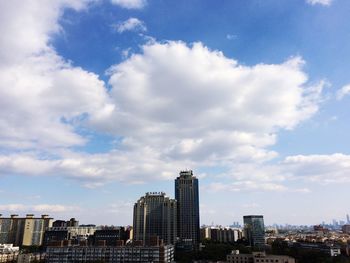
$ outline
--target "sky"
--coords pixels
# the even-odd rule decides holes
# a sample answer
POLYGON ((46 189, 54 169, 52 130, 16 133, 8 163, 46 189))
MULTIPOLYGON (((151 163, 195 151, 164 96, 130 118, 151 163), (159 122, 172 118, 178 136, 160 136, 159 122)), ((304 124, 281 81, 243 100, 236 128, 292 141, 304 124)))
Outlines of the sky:
POLYGON ((132 225, 132 205, 146 192, 164 191, 174 199, 174 180, 180 171, 191 169, 199 179, 201 224, 229 225, 248 214, 264 214, 265 224, 315 224, 335 218, 344 220, 349 209, 350 163, 350 95, 350 24, 348 19, 350 0, 248 0, 244 1, 180 0, 175 1, 159 0, 14 0, 0 2, 0 211, 5 216, 12 214, 48 214, 56 219, 76 218, 81 222, 108 225, 132 225))

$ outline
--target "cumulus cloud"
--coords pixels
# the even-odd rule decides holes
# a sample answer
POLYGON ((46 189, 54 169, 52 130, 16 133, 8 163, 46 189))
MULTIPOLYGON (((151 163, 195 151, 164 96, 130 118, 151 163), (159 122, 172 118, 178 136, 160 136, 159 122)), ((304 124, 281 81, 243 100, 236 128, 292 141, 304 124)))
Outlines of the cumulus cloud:
POLYGON ((311 5, 316 5, 318 4, 326 6, 332 5, 330 4, 334 1, 332 0, 306 0, 307 3, 311 5))
MULTIPOLYGON (((0 103, 2 107, 0 114, 0 147, 9 152, 0 155, 0 174, 59 176, 78 180, 88 187, 96 187, 113 180, 132 183, 141 183, 151 179, 160 180, 173 178, 176 172, 186 167, 196 168, 221 166, 230 171, 241 163, 263 163, 274 158, 279 154, 268 148, 276 143, 278 132, 282 129, 292 129, 317 112, 323 84, 309 86, 307 74, 303 70, 304 61, 299 57, 293 57, 280 64, 261 64, 246 66, 216 50, 212 50, 200 43, 188 44, 174 41, 162 43, 153 41, 143 46, 140 54, 132 54, 121 63, 109 68, 111 91, 107 92, 104 84, 97 75, 78 67, 73 66, 59 55, 50 44, 51 39, 62 30, 58 22, 65 8, 72 8, 78 11, 86 7, 86 1, 67 1, 61 0, 52 5, 45 1, 0 3, 1 16, 0 33, 10 36, 1 43, 0 56, 0 103), (74 152, 71 147, 86 143, 87 138, 77 132, 80 128, 97 130, 121 138, 114 150, 105 153, 93 154, 74 152), (25 44, 28 37, 32 42, 25 44), (47 155, 48 149, 54 149, 47 155)), ((259 180, 267 190, 283 189, 284 174, 272 177, 262 172, 251 177, 238 168, 232 174, 238 181, 229 189, 255 189, 254 180, 259 180)), ((138 20, 132 20, 131 26, 126 22, 122 30, 133 30, 138 20)))
POLYGON ((350 84, 343 86, 342 88, 337 91, 336 96, 337 100, 341 100, 346 96, 350 94, 350 84))
POLYGON ((199 43, 189 46, 181 42, 169 42, 167 43, 154 43, 143 46, 143 54, 135 54, 122 63, 114 66, 109 71, 111 75, 109 83, 112 87, 110 94, 116 108, 105 119, 91 118, 91 124, 103 130, 123 136, 122 147, 127 150, 147 148, 153 149, 166 159, 173 160, 189 160, 197 162, 217 163, 236 160, 267 160, 273 158, 278 154, 266 149, 275 143, 277 131, 281 129, 292 129, 302 121, 312 116, 318 110, 318 102, 323 85, 307 86, 307 76, 302 70, 303 61, 298 57, 292 58, 281 64, 275 65, 260 64, 251 67, 240 65, 237 61, 228 58, 218 51, 213 51, 199 43))
POLYGON ((117 31, 117 32, 122 33, 126 31, 143 32, 147 31, 147 29, 143 21, 140 20, 132 17, 133 18, 130 18, 125 21, 118 23, 115 27, 117 31))
POLYGON ((127 9, 141 9, 146 6, 147 2, 146 0, 111 0, 111 3, 127 9))
POLYGON ((51 147, 67 147, 75 145, 83 145, 86 139, 75 132, 74 122, 93 114, 102 115, 112 107, 108 102, 108 95, 105 90, 103 82, 99 80, 97 75, 86 71, 78 67, 74 67, 57 54, 50 44, 50 40, 61 30, 58 21, 65 8, 72 8, 78 11, 86 6, 87 1, 62 1, 51 3, 44 1, 10 1, 0 2, 0 33, 4 36, 1 43, 0 54, 0 102, 2 106, 0 114, 0 147, 23 149, 47 149, 51 147))

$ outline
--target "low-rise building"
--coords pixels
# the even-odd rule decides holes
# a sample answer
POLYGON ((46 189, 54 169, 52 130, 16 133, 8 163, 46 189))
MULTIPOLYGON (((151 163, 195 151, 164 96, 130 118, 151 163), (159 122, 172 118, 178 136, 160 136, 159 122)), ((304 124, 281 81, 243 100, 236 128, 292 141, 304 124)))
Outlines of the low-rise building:
POLYGON ((19 247, 12 246, 14 245, 12 244, 0 244, 0 254, 5 254, 10 253, 19 252, 19 247))
POLYGON ((14 247, 13 244, 0 244, 0 262, 16 262, 19 252, 19 247, 14 247))
POLYGON ((268 255, 264 252, 254 252, 251 254, 240 254, 238 250, 234 250, 231 254, 227 255, 227 263, 268 263, 295 263, 295 259, 289 256, 283 255, 268 255))
POLYGON ((295 242, 297 243, 293 243, 293 247, 300 249, 309 250, 313 250, 318 252, 327 254, 332 257, 339 256, 341 253, 341 249, 339 246, 333 245, 329 245, 321 243, 307 243, 295 242))
POLYGON ((216 227, 212 226, 208 227, 202 227, 201 230, 201 239, 204 240, 211 240, 216 242, 225 243, 231 243, 235 242, 239 239, 242 238, 242 232, 240 229, 227 227, 215 226, 216 227))
POLYGON ((348 234, 350 234, 350 224, 345 224, 347 225, 343 225, 342 228, 342 232, 348 234))
POLYGON ((116 246, 117 242, 121 240, 125 242, 129 239, 129 235, 127 231, 126 232, 124 227, 104 227, 100 229, 95 231, 94 235, 92 236, 91 237, 90 243, 95 246, 102 243, 103 241, 106 246, 116 246))
POLYGON ((44 253, 27 253, 23 254, 19 254, 18 256, 17 263, 25 263, 40 262, 44 262, 46 257, 46 254, 44 253))
POLYGON ((87 225, 85 226, 71 226, 65 227, 67 226, 59 227, 50 227, 46 229, 44 237, 44 246, 47 246, 54 242, 68 240, 72 242, 73 243, 78 243, 82 240, 88 240, 99 228, 94 225, 87 225))
POLYGON ((19 253, 9 253, 5 254, 0 254, 0 262, 3 263, 13 262, 17 262, 18 254, 19 253))
POLYGON ((144 246, 140 244, 131 244, 125 245, 122 240, 115 246, 106 246, 102 245, 98 246, 86 246, 82 245, 74 246, 51 246, 46 248, 46 263, 57 263, 80 262, 98 261, 112 263, 130 263, 134 262, 143 263, 149 262, 158 263, 170 263, 174 261, 174 245, 164 245, 160 244, 152 246, 144 246))

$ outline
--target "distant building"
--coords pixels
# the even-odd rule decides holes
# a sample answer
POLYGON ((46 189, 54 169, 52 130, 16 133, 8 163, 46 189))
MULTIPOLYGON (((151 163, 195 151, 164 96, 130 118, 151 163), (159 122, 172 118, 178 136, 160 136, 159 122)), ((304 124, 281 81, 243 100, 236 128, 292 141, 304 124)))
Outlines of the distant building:
POLYGON ((248 242, 250 246, 254 247, 263 248, 265 245, 265 230, 263 216, 261 215, 248 215, 243 217, 244 225, 244 236, 248 242))
POLYGON ((57 220, 53 221, 52 227, 67 227, 67 221, 61 220, 57 220))
POLYGON ((52 227, 78 227, 79 225, 79 221, 75 220, 75 218, 71 218, 69 221, 61 220, 55 220, 52 225, 52 227))
POLYGON ((14 245, 12 244, 0 244, 0 254, 4 254, 9 253, 19 252, 19 247, 12 246, 14 245))
POLYGON ((289 256, 281 255, 268 255, 264 252, 254 252, 251 254, 240 254, 238 250, 234 250, 231 254, 227 255, 227 263, 259 263, 263 262, 284 263, 296 263, 295 259, 289 256))
POLYGON ((177 224, 179 241, 183 246, 188 248, 191 247, 193 248, 198 247, 200 240, 200 225, 199 202, 199 197, 198 180, 194 175, 193 177, 193 173, 190 169, 189 171, 181 171, 179 175, 175 180, 175 198, 178 204, 177 209, 177 224))
POLYGON ((46 253, 26 253, 22 254, 19 254, 18 256, 17 263, 25 263, 44 262, 46 258, 46 253))
POLYGON ((95 232, 98 228, 94 225, 87 225, 85 226, 81 226, 73 227, 75 226, 67 227, 52 227, 48 228, 45 232, 44 239, 44 243, 43 241, 44 246, 47 246, 54 242, 69 240, 73 244, 77 244, 81 241, 83 240, 87 241, 95 232))
POLYGON ((293 247, 298 249, 299 250, 311 250, 326 254, 332 257, 335 257, 340 255, 341 253, 341 249, 339 246, 335 245, 329 245, 321 243, 311 243, 295 242, 294 244, 293 242, 293 247))
POLYGON ((232 243, 237 241, 237 240, 242 238, 242 231, 239 229, 227 227, 215 227, 209 226, 211 227, 202 227, 201 230, 201 239, 204 240, 211 240, 216 242, 225 243, 232 243))
POLYGON ((26 217, 18 217, 18 215, 12 215, 8 218, 0 217, 0 243, 8 243, 13 244, 16 246, 38 246, 42 245, 44 234, 46 228, 52 226, 53 219, 47 215, 43 215, 39 218, 35 218, 33 214, 27 214, 26 217))
POLYGON ((11 244, 0 244, 0 262, 16 262, 19 254, 19 247, 15 247, 11 244))
POLYGON ((345 224, 347 225, 343 225, 342 228, 342 232, 348 234, 350 234, 350 224, 345 224))
POLYGON ((329 231, 330 230, 322 225, 316 225, 314 226, 313 227, 314 231, 317 232, 321 233, 325 234, 323 233, 328 233, 329 231))
POLYGON ((91 236, 92 242, 92 244, 96 246, 100 244, 104 244, 106 246, 116 246, 119 240, 120 241, 121 240, 125 242, 127 241, 129 237, 127 233, 124 228, 125 227, 105 227, 102 229, 96 230, 93 236, 91 236))
POLYGON ((46 263, 60 263, 83 262, 91 262, 122 263, 131 262, 147 263, 151 262, 156 263, 169 263, 174 262, 174 246, 172 245, 153 244, 152 246, 143 246, 139 244, 129 245, 125 245, 121 242, 114 246, 86 246, 82 245, 78 246, 51 246, 46 249, 46 263))
POLYGON ((144 245, 148 245, 152 237, 158 236, 161 239, 167 244, 175 244, 176 240, 177 226, 176 222, 177 206, 176 200, 168 198, 165 193, 151 192, 140 198, 134 205, 133 226, 133 240, 138 241, 142 241, 144 245))

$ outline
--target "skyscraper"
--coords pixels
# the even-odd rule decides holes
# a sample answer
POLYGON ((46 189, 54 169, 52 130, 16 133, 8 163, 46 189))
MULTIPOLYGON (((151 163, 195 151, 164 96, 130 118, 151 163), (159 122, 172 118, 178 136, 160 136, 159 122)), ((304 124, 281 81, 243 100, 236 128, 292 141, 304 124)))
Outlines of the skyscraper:
POLYGON ((180 244, 187 247, 191 246, 193 248, 198 246, 200 239, 200 230, 199 201, 198 180, 194 175, 193 177, 193 173, 190 169, 189 171, 181 171, 180 176, 176 178, 175 183, 175 198, 177 201, 177 214, 178 236, 180 244))
POLYGON ((243 217, 244 225, 244 235, 247 240, 249 244, 249 245, 253 247, 264 248, 265 242, 265 232, 263 216, 261 215, 249 215, 243 217))
POLYGON ((176 200, 168 198, 164 193, 153 192, 151 193, 147 193, 136 202, 134 206, 133 227, 133 240, 142 240, 144 245, 149 245, 152 237, 158 236, 161 239, 167 244, 175 244, 176 239, 177 227, 176 220, 177 216, 177 207, 176 200))

